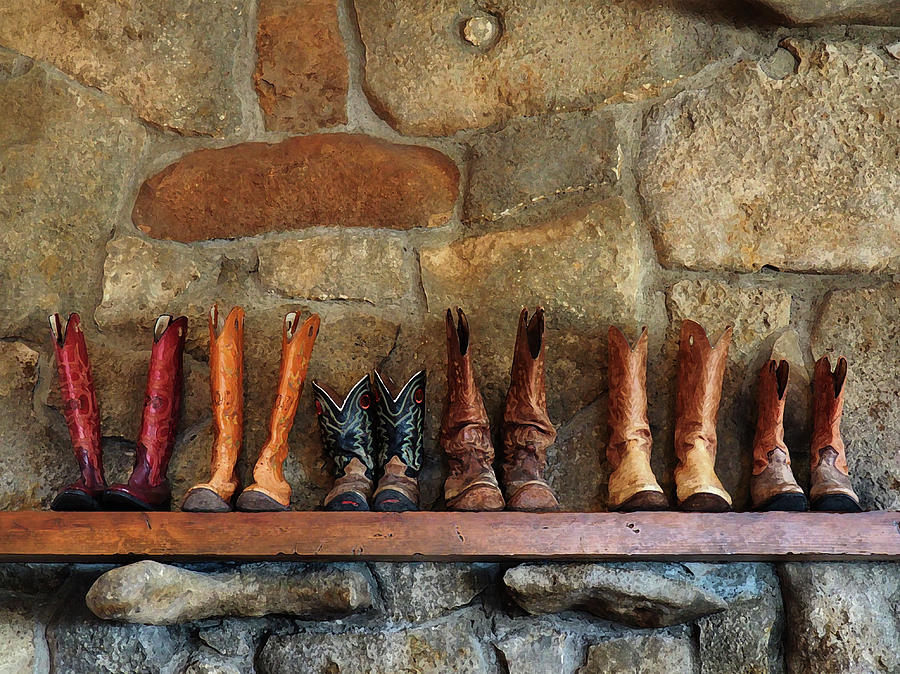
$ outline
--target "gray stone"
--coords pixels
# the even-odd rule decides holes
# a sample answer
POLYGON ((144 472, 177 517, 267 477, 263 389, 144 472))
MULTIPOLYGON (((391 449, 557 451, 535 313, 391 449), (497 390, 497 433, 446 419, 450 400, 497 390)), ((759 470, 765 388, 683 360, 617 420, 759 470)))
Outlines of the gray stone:
POLYGON ((512 598, 529 613, 536 614, 582 609, 604 618, 636 627, 655 627, 679 624, 724 610, 727 604, 718 596, 693 583, 685 576, 677 577, 660 564, 579 564, 533 565, 529 564, 515 567, 505 572, 504 583, 512 598))
POLYGON ((493 642, 508 674, 545 674, 551 672, 555 674, 572 674, 583 662, 583 647, 580 635, 545 622, 535 621, 517 627, 504 634, 493 642))
POLYGON ((844 355, 848 360, 848 374, 845 386, 845 403, 841 432, 847 446, 847 459, 854 488, 860 496, 864 508, 890 510, 900 510, 900 419, 898 415, 898 392, 900 388, 900 362, 896 352, 900 341, 900 284, 894 283, 875 288, 834 291, 826 299, 811 336, 811 346, 815 358, 828 354, 833 368, 839 355, 844 355))
POLYGON ((893 563, 787 563, 779 566, 787 623, 787 665, 790 672, 815 672, 819 674, 851 674, 900 671, 900 565, 893 563))
POLYGON ((177 568, 148 560, 117 568, 107 572, 96 581, 87 594, 86 604, 98 617, 135 623, 165 625, 217 616, 261 616, 273 613, 318 618, 346 615, 368 608, 372 602, 370 581, 368 575, 351 568, 310 567, 297 564, 278 565, 268 564, 245 565, 233 570, 207 574, 177 568))
POLYGON ((797 24, 860 24, 883 25, 900 25, 900 3, 896 0, 761 0, 767 5, 790 21, 797 24))
POLYGON ((610 193, 618 181, 622 158, 614 115, 608 112, 576 112, 571 114, 537 116, 512 120, 501 130, 478 134, 471 139, 468 167, 469 183, 465 197, 463 217, 469 223, 481 221, 494 222, 505 219, 519 220, 543 213, 563 200, 576 203, 610 193))
POLYGON ((482 9, 470 3, 424 0, 404 3, 401 13, 390 0, 368 0, 355 3, 365 54, 365 89, 375 111, 402 133, 412 135, 448 135, 460 129, 486 127, 508 119, 550 112, 580 110, 612 101, 632 101, 654 96, 678 79, 697 73, 706 65, 729 57, 740 48, 758 54, 769 41, 746 21, 755 11, 741 3, 695 0, 688 11, 667 3, 646 4, 636 0, 598 5, 584 0, 556 3, 505 0, 488 5, 491 14, 501 17, 502 33, 494 45, 475 46, 464 37, 469 19, 483 14, 482 9))
POLYGON ((21 595, 36 595, 44 593, 54 593, 60 588, 71 572, 68 564, 29 563, 2 563, 0 567, 0 591, 9 591, 21 595))
POLYGON ((3 179, 0 183, 0 222, 4 223, 0 237, 0 336, 28 337, 41 342, 47 339, 46 317, 54 311, 90 311, 99 301, 104 246, 119 214, 121 194, 128 183, 145 137, 145 131, 126 109, 97 92, 77 86, 43 65, 35 64, 29 68, 17 68, 10 79, 0 80, 0 163, 3 167, 3 179))
POLYGON ((23 601, 17 598, 0 595, 0 663, 0 672, 14 674, 36 671, 36 648, 35 641, 38 622, 31 608, 23 601))
POLYGON ((603 641, 591 646, 584 666, 578 670, 578 674, 692 674, 698 670, 699 659, 694 645, 688 634, 665 631, 658 631, 648 634, 636 633, 603 641))
POLYGON ((251 3, 247 0, 214 3, 192 0, 175 5, 168 2, 123 4, 113 0, 101 0, 85 3, 36 0, 25 5, 7 5, 0 9, 0 43, 24 54, 50 63, 81 82, 110 94, 129 105, 144 119, 154 124, 190 134, 224 135, 239 130, 242 123, 241 105, 234 70, 249 18, 251 3))
POLYGON ((331 674, 365 672, 369 674, 394 674, 398 672, 415 672, 419 674, 442 674, 446 672, 462 672, 478 674, 496 671, 496 663, 492 651, 482 642, 483 614, 468 610, 456 613, 439 621, 406 629, 387 631, 378 631, 367 628, 331 633, 307 631, 290 635, 276 635, 269 638, 259 654, 257 666, 260 674, 309 674, 327 672, 331 674))
POLYGON ((900 188, 900 159, 894 149, 900 142, 897 92, 900 87, 900 64, 877 47, 849 42, 814 42, 791 38, 782 43, 797 59, 796 74, 772 80, 756 62, 740 61, 705 88, 686 91, 656 106, 647 119, 637 172, 648 219, 663 266, 677 268, 750 271, 768 264, 783 270, 819 272, 875 272, 900 270, 900 206, 895 196, 900 188))
POLYGON ((382 234, 377 235, 349 232, 340 234, 326 234, 303 239, 286 239, 262 244, 258 247, 259 263, 259 280, 263 286, 288 297, 311 300, 360 300, 379 305, 396 302, 411 289, 410 266, 405 265, 406 248, 401 238, 382 234))
POLYGON ((371 566, 385 605, 385 612, 391 620, 421 621, 438 617, 451 610, 469 604, 490 584, 498 572, 497 566, 492 564, 424 563, 403 564, 389 563, 376 563, 371 566))

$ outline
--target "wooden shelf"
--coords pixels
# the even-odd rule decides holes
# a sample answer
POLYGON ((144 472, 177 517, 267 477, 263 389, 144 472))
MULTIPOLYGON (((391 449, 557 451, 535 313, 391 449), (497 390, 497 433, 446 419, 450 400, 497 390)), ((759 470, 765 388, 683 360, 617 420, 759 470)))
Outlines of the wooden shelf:
POLYGON ((0 561, 121 561, 146 558, 173 561, 202 560, 390 560, 399 561, 556 560, 686 560, 726 561, 749 560, 900 560, 900 512, 875 512, 848 515, 817 513, 731 513, 725 514, 662 512, 626 514, 604 513, 551 513, 547 514, 426 512, 404 513, 337 513, 315 512, 199 514, 175 512, 157 513, 100 512, 86 513, 17 511, 0 513, 0 561))

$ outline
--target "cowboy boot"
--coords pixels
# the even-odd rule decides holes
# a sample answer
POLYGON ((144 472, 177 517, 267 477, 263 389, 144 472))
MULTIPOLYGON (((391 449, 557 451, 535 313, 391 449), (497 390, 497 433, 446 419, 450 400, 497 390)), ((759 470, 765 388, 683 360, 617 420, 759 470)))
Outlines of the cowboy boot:
POLYGON ((346 396, 340 401, 331 389, 315 381, 313 385, 316 411, 324 447, 334 461, 336 478, 333 488, 324 499, 324 509, 332 511, 369 511, 368 501, 372 493, 374 474, 374 444, 371 405, 372 397, 369 378, 367 374, 356 383, 346 396))
POLYGON ((414 374, 397 393, 390 378, 386 383, 377 370, 374 374, 375 386, 375 411, 378 465, 381 476, 374 494, 374 510, 398 512, 418 510, 419 496, 417 479, 422 465, 423 453, 426 373, 424 369, 414 374))
POLYGON ((64 324, 58 313, 49 317, 56 357, 59 386, 64 404, 64 413, 73 449, 81 474, 78 480, 62 488, 51 505, 51 509, 59 511, 90 510, 99 510, 99 499, 107 486, 103 470, 99 411, 85 339, 78 313, 72 313, 64 324))
POLYGON ((187 492, 181 510, 192 512, 227 512, 232 510, 231 499, 240 483, 234 470, 241 449, 243 430, 243 329, 244 313, 241 307, 233 307, 220 329, 218 308, 214 305, 210 312, 209 324, 210 340, 210 378, 215 434, 211 455, 211 477, 209 481, 195 485, 187 492))
POLYGON ((183 354, 187 329, 187 318, 162 315, 157 319, 154 329, 154 343, 152 348, 139 441, 136 448, 133 471, 127 483, 111 485, 104 494, 103 501, 107 508, 117 510, 169 510, 171 491, 166 472, 174 446, 183 393, 183 354))
POLYGON ((833 373, 828 358, 823 356, 815 365, 813 392, 814 415, 810 462, 811 485, 810 490, 811 509, 815 511, 840 512, 861 512, 858 496, 852 488, 846 459, 845 444, 839 431, 844 399, 844 388, 847 372, 847 360, 840 356, 833 373))
POLYGON ((648 344, 648 333, 645 327, 633 350, 624 334, 616 327, 610 325, 608 333, 609 355, 609 422, 610 434, 607 449, 607 459, 613 469, 609 479, 609 510, 627 512, 646 510, 666 510, 670 506, 650 467, 652 439, 647 413, 646 372, 648 344))
POLYGON ((547 448, 555 441, 556 433, 546 410, 544 328, 544 308, 538 308, 533 317, 528 321, 528 310, 523 308, 519 320, 510 377, 510 385, 507 393, 503 417, 502 434, 504 459, 503 466, 503 480, 508 510, 543 511, 558 509, 559 504, 552 490, 542 476, 546 467, 547 448))
POLYGON ((751 480, 751 500, 755 511, 806 511, 808 507, 807 499, 792 473, 790 455, 784 440, 784 430, 783 419, 790 364, 784 360, 778 362, 771 360, 764 365, 759 374, 757 398, 758 402, 758 414, 753 449, 753 468, 751 480))
POLYGON ((289 509, 292 490, 284 477, 283 466, 288 454, 287 438, 292 426, 303 387, 313 347, 320 325, 320 317, 313 313, 298 330, 298 313, 292 312, 285 316, 283 325, 281 366, 278 390, 270 421, 269 438, 261 450, 253 473, 254 483, 247 487, 237 499, 237 510, 250 511, 280 511, 289 509))
POLYGON ((449 510, 474 511, 500 511, 506 506, 493 469, 494 454, 487 415, 480 393, 475 383, 468 347, 470 336, 467 320, 462 310, 457 307, 458 323, 455 327, 452 312, 447 309, 446 322, 448 353, 447 386, 447 399, 442 418, 439 442, 448 460, 449 474, 444 484, 446 505, 449 510))
POLYGON ((715 474, 715 460, 717 444, 716 421, 732 328, 727 328, 715 347, 711 347, 703 328, 694 321, 685 320, 682 325, 678 357, 678 379, 676 401, 675 447, 678 464, 675 469, 676 493, 680 509, 691 511, 723 512, 731 509, 731 498, 715 474))

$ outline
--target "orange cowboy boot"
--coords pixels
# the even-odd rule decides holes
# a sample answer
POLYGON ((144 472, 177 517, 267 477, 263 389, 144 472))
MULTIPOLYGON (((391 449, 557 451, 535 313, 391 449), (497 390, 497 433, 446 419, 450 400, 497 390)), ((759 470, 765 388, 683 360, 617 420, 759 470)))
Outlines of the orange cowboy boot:
POLYGON ((858 496, 852 488, 846 459, 845 444, 839 431, 843 408, 844 388, 847 372, 847 360, 843 357, 839 357, 833 373, 828 358, 824 357, 815 363, 813 394, 814 416, 810 460, 810 472, 811 480, 810 491, 811 509, 815 511, 842 512, 861 512, 858 496))
POLYGON ((283 466, 288 454, 288 435, 292 426, 305 380, 313 347, 320 325, 320 317, 316 314, 311 315, 298 330, 298 313, 290 312, 284 317, 282 339, 282 356, 278 391, 271 415, 269 437, 261 450, 253 473, 254 483, 247 487, 238 498, 236 506, 239 511, 280 511, 289 509, 292 490, 283 473, 283 466))
POLYGON ((227 512, 232 510, 231 499, 239 484, 235 471, 235 466, 241 449, 243 429, 243 332, 244 310, 235 306, 220 327, 218 308, 215 304, 210 311, 209 323, 210 339, 210 371, 211 397, 215 427, 215 438, 212 450, 211 470, 212 476, 208 482, 195 485, 187 492, 181 510, 192 512, 227 512))
POLYGON ((650 464, 652 440, 647 414, 646 370, 648 346, 648 333, 645 327, 633 350, 624 334, 616 327, 610 325, 608 333, 609 359, 609 422, 610 434, 607 449, 607 459, 613 469, 609 479, 609 510, 627 512, 645 510, 665 510, 669 508, 668 500, 653 474, 650 464))
POLYGON ((771 360, 764 365, 759 374, 757 398, 758 402, 758 415, 753 448, 754 463, 751 479, 751 500, 755 511, 806 511, 808 507, 807 499, 801 487, 797 484, 791 469, 790 454, 784 440, 784 428, 783 421, 790 364, 784 360, 778 362, 771 360))
POLYGON ((449 308, 446 315, 447 342, 448 346, 447 399, 442 418, 439 442, 448 461, 449 474, 445 482, 446 507, 450 510, 473 511, 495 511, 504 509, 505 502, 493 469, 494 453, 487 414, 475 380, 469 352, 469 327, 464 312, 458 308, 458 325, 454 326, 452 314, 449 308))
POLYGON ((715 474, 715 460, 717 445, 716 422, 732 329, 727 328, 715 347, 711 346, 703 328, 695 321, 685 320, 682 325, 678 357, 678 373, 676 403, 675 448, 678 464, 674 472, 679 509, 691 511, 723 512, 731 509, 732 499, 715 474))
POLYGON ((546 407, 545 369, 544 310, 539 307, 529 322, 528 310, 523 308, 520 314, 508 389, 504 410, 502 430, 503 452, 503 482, 508 510, 545 511, 558 509, 559 504, 555 495, 543 476, 546 466, 547 449, 555 441, 556 431, 551 422, 546 407))

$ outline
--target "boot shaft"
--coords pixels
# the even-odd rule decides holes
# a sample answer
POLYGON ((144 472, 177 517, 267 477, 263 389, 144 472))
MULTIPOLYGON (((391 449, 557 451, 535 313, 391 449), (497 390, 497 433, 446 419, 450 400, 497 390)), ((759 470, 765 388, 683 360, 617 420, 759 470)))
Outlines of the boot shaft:
POLYGON ((640 337, 632 350, 623 332, 611 325, 608 332, 608 344, 609 352, 608 371, 609 387, 608 420, 610 432, 607 448, 607 457, 614 470, 618 467, 627 450, 644 452, 649 462, 652 440, 647 414, 646 374, 648 343, 647 329, 643 328, 640 337))
POLYGON ((343 399, 339 399, 332 391, 314 380, 313 384, 316 412, 324 447, 335 463, 336 474, 339 478, 347 473, 348 465, 355 459, 361 465, 368 480, 374 479, 374 435, 372 400, 372 393, 368 374, 355 384, 343 399))
POLYGON ((377 370, 374 374, 375 388, 375 412, 379 468, 383 470, 391 459, 396 458, 406 467, 405 472, 410 477, 416 477, 421 469, 424 453, 424 429, 426 374, 424 369, 414 374, 396 394, 391 381, 386 382, 377 370))
POLYGON ((775 449, 780 450, 785 456, 779 458, 779 464, 790 466, 790 455, 784 440, 784 428, 783 421, 785 405, 785 397, 789 376, 789 363, 783 360, 779 362, 770 359, 760 370, 757 389, 757 402, 758 412, 753 447, 753 475, 760 475, 770 463, 770 456, 775 449))
POLYGON ((833 372, 828 357, 823 357, 815 363, 813 390, 813 429, 811 442, 810 463, 811 472, 820 464, 822 451, 830 447, 836 455, 833 462, 835 467, 845 475, 849 473, 846 461, 845 445, 840 430, 844 399, 844 388, 847 372, 847 360, 840 356, 833 372))
POLYGON ((544 310, 539 308, 529 322, 527 309, 523 309, 519 318, 513 360, 510 373, 510 383, 505 402, 503 421, 505 425, 531 425, 540 433, 546 435, 548 440, 547 445, 552 444, 556 434, 546 409, 545 359, 544 330, 544 310))
POLYGON ((223 442, 234 450, 233 464, 236 459, 242 443, 243 419, 243 374, 244 310, 240 307, 234 307, 221 324, 217 305, 213 305, 209 315, 210 353, 210 385, 217 446, 223 442))

